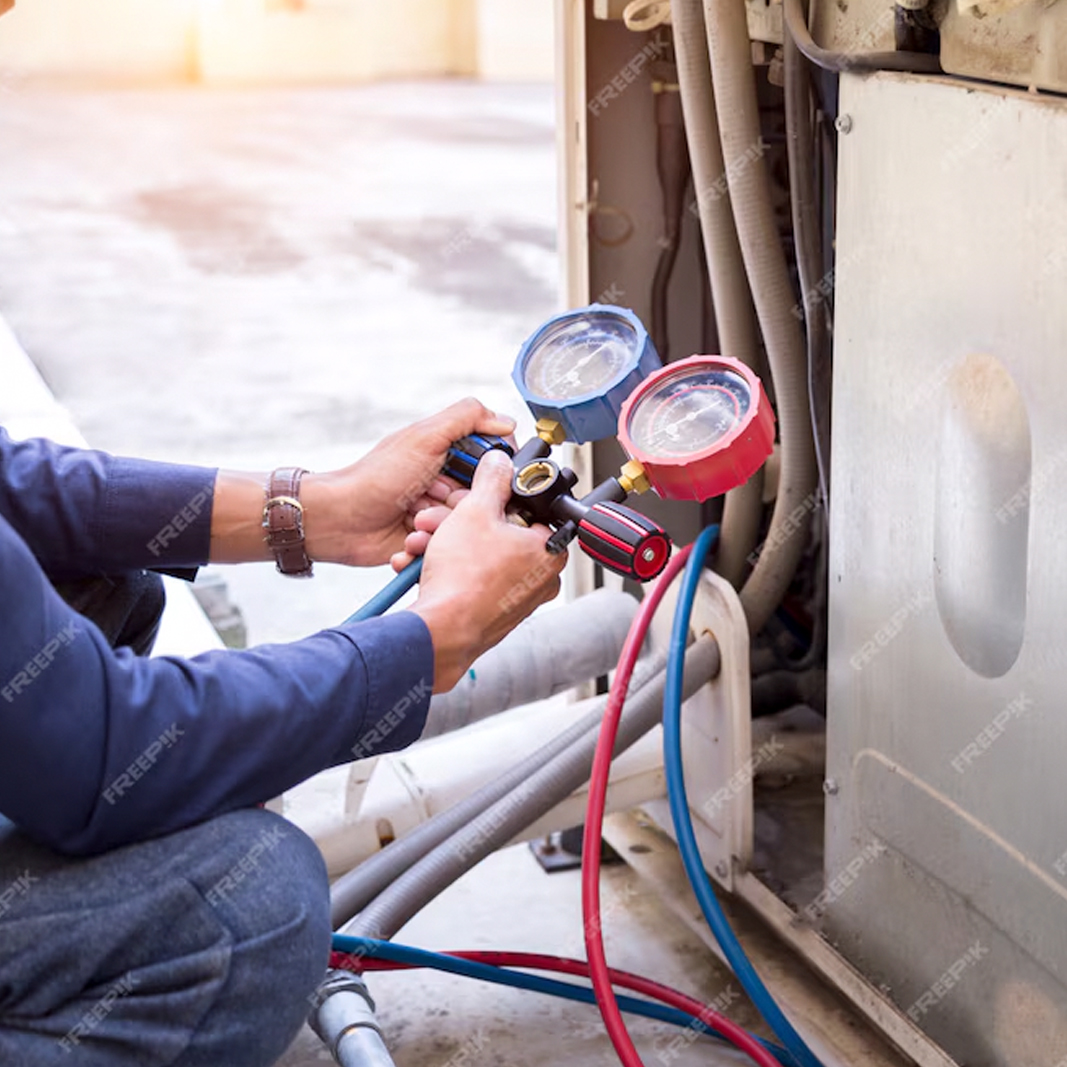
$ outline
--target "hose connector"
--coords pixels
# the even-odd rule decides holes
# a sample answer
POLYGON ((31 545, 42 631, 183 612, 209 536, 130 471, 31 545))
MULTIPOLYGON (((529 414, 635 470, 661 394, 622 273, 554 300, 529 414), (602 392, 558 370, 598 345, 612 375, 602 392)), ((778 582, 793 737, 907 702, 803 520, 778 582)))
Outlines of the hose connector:
POLYGON ((384 1042, 381 1027, 376 1017, 374 1002, 364 981, 360 976, 344 970, 330 970, 313 997, 313 1009, 309 1016, 309 1024, 339 1064, 359 1064, 363 1067, 395 1067, 384 1042))

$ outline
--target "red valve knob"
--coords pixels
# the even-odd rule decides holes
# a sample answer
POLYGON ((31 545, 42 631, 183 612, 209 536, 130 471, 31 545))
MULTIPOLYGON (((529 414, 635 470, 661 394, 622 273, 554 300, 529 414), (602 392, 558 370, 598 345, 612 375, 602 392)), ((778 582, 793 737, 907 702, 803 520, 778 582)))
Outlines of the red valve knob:
POLYGON ((671 541, 666 532, 653 521, 625 506, 611 502, 600 502, 592 505, 579 523, 578 537, 581 547, 602 566, 618 574, 644 582, 656 577, 666 565, 671 552, 671 541))

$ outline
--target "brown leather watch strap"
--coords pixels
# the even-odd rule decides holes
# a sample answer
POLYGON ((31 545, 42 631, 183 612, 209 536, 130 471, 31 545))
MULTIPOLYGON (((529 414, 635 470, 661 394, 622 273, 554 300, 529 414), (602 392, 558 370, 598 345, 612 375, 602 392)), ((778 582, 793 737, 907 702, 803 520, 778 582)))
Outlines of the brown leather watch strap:
POLYGON ((276 469, 270 476, 267 487, 262 524, 266 532, 266 541, 275 558, 278 571, 289 576, 308 577, 312 576, 312 562, 306 552, 302 505, 299 499, 300 479, 306 472, 303 468, 288 467, 276 469))

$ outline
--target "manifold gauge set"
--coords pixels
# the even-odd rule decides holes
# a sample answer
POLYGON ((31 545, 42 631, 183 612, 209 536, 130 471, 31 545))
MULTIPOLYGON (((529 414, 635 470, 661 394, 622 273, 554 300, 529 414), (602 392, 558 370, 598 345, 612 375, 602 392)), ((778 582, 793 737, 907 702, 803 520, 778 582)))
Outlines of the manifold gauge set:
POLYGON ((646 582, 661 572, 671 554, 670 538, 660 526, 624 503, 630 494, 652 490, 663 499, 705 501, 748 481, 772 453, 775 429, 774 415, 760 379, 744 363, 726 356, 697 355, 663 366, 644 326, 629 309, 596 304, 552 317, 528 338, 517 355, 512 378, 536 421, 536 435, 516 450, 503 439, 475 434, 454 444, 444 471, 467 485, 480 458, 490 448, 504 449, 512 458, 515 470, 510 510, 519 522, 543 522, 552 529, 548 550, 559 553, 575 538, 596 562, 623 576, 646 582), (568 442, 579 444, 615 437, 629 459, 618 472, 579 498, 573 492, 578 476, 550 458, 553 447, 568 442))

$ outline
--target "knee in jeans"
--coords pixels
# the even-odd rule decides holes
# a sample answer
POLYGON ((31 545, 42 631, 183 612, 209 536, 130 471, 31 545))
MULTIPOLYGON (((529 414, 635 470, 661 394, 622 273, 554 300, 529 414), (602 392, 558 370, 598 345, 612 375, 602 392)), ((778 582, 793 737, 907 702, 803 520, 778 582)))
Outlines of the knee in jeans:
POLYGON ((209 870, 196 880, 203 895, 240 943, 262 942, 275 964, 282 960, 312 960, 312 970, 326 961, 330 934, 328 881, 324 862, 318 848, 300 829, 279 816, 260 810, 237 812, 214 820, 213 834, 218 841, 209 870))
POLYGON ((309 1010, 311 997, 326 972, 330 935, 328 882, 324 862, 315 844, 298 828, 266 810, 232 812, 188 831, 183 877, 192 883, 230 939, 224 986, 176 1067, 214 1067, 222 1062, 235 1067, 262 1067, 277 1060, 299 1030, 309 1010))

